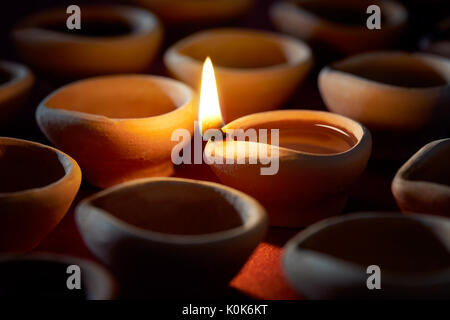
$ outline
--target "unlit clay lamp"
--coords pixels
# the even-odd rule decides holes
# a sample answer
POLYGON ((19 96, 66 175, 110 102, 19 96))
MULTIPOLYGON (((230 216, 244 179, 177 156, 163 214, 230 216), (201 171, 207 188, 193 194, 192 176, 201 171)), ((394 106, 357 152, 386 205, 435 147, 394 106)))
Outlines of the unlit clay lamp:
POLYGON ((78 190, 81 180, 81 170, 75 161, 65 154, 53 148, 38 143, 17 139, 0 137, 0 252, 21 252, 30 250, 37 246, 40 242, 62 219, 72 202, 78 190))
POLYGON ((25 66, 17 63, 6 61, 0 61, 0 123, 5 124, 13 117, 25 100, 34 82, 34 77, 30 70, 25 66))
POLYGON ((404 212, 415 212, 442 215, 450 217, 450 168, 449 164, 450 156, 450 138, 432 142, 426 145, 415 154, 400 168, 395 177, 392 184, 392 191, 399 207, 404 212))
POLYGON ((271 6, 270 13, 271 19, 277 28, 282 31, 293 35, 315 44, 325 45, 330 48, 335 49, 344 54, 351 54, 385 47, 392 43, 401 33, 406 24, 408 14, 405 8, 399 3, 387 0, 367 2, 355 0, 337 2, 333 0, 300 0, 277 2, 271 6), (371 3, 380 6, 381 16, 381 28, 372 30, 366 26, 366 22, 370 15, 366 13, 367 8, 371 3))
POLYGON ((397 214, 375 213, 360 213, 327 219, 311 226, 298 234, 285 245, 282 265, 289 281, 306 299, 359 299, 419 298, 426 299, 450 297, 450 219, 414 214, 407 216, 397 214), (380 280, 377 285, 377 266, 380 280))
POLYGON ((162 29, 160 23, 154 15, 142 9, 114 5, 102 6, 82 5, 81 16, 81 29, 68 30, 66 26, 66 21, 69 16, 66 12, 66 8, 52 9, 35 14, 26 18, 14 28, 12 35, 17 49, 22 57, 29 63, 47 74, 64 78, 73 78, 112 73, 129 73, 145 71, 149 67, 159 48, 162 38, 162 29))
POLYGON ((323 99, 329 110, 352 118, 363 123, 371 129, 397 131, 406 131, 420 129, 443 112, 450 102, 450 61, 441 57, 425 54, 390 51, 362 54, 342 60, 322 69, 319 76, 319 88, 323 99))
POLYGON ((2 285, 0 289, 0 297, 8 299, 57 299, 80 300, 107 300, 116 298, 118 293, 116 282, 108 270, 96 263, 75 257, 48 253, 32 253, 25 255, 0 255, 0 281, 2 285), (69 281, 69 277, 79 271, 80 278, 80 289, 75 288, 69 289, 67 284, 76 286, 76 280, 69 281))
POLYGON ((214 64, 217 81, 220 92, 221 107, 224 120, 228 122, 244 115, 279 108, 293 92, 305 77, 312 65, 312 55, 309 47, 299 40, 273 33, 243 29, 214 29, 216 30, 203 31, 190 36, 173 45, 164 55, 164 62, 171 74, 195 88, 199 88, 203 62, 208 55, 214 64))
MULTIPOLYGON (((333 113, 307 110, 283 110, 259 113, 246 116, 227 124, 222 130, 237 129, 279 129, 279 147, 270 145, 271 139, 267 138, 269 149, 267 153, 270 157, 275 150, 278 154, 279 170, 274 175, 261 175, 261 168, 270 165, 251 164, 249 158, 250 151, 245 154, 245 164, 240 164, 236 161, 229 165, 227 158, 236 158, 240 144, 249 144, 249 142, 237 141, 232 142, 208 141, 206 148, 212 149, 211 161, 214 157, 223 158, 223 164, 215 163, 209 165, 223 183, 252 195, 262 203, 268 211, 271 226, 305 227, 314 222, 341 212, 346 203, 350 186, 358 179, 366 165, 371 152, 371 136, 367 129, 353 120, 333 113), (224 146, 231 145, 236 151, 228 153, 224 146)), ((267 148, 267 144, 260 144, 262 148, 267 148)))
POLYGON ((36 110, 36 117, 40 128, 54 144, 75 158, 83 169, 83 174, 89 182, 98 187, 103 188, 132 179, 155 176, 170 176, 173 172, 173 164, 171 160, 172 147, 178 142, 171 141, 172 132, 176 129, 184 128, 192 133, 194 129, 194 122, 197 116, 197 107, 192 89, 180 82, 163 77, 140 75, 124 75, 122 76, 105 76, 78 81, 63 87, 44 99, 36 110))
POLYGON ((209 293, 226 286, 247 260, 249 256, 264 236, 267 226, 266 214, 262 206, 252 198, 236 190, 218 184, 193 180, 170 178, 150 178, 127 183, 103 191, 82 202, 76 209, 76 222, 83 238, 90 250, 103 262, 114 270, 121 281, 125 290, 130 290, 133 295, 146 295, 162 297, 176 290, 178 296, 187 296, 193 294, 209 293))
POLYGON ((184 26, 188 23, 197 24, 201 23, 222 21, 242 15, 250 9, 254 1, 255 0, 214 0, 210 1, 200 0, 133 0, 133 2, 154 12, 166 23, 173 25, 179 25, 184 26))

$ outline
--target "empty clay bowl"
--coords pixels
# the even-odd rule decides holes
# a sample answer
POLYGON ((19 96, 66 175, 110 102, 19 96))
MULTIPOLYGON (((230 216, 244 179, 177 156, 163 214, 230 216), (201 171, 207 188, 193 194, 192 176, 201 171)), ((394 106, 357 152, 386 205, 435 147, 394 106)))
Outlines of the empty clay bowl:
POLYGON ((20 252, 30 250, 37 246, 44 237, 58 224, 65 214, 77 193, 81 180, 81 172, 79 166, 72 158, 56 149, 38 143, 17 139, 0 137, 0 252, 20 252))
MULTIPOLYGON (((206 147, 213 150, 208 160, 218 157, 223 163, 212 163, 210 166, 221 182, 244 192, 254 197, 264 205, 268 212, 271 226, 304 227, 323 218, 338 214, 345 206, 350 186, 357 180, 365 168, 371 152, 371 137, 369 131, 358 123, 348 118, 333 113, 307 110, 283 110, 253 114, 238 119, 226 125, 222 130, 235 129, 279 129, 279 147, 270 145, 267 153, 270 157, 274 151, 278 153, 279 170, 274 175, 261 175, 261 168, 268 168, 270 164, 262 164, 261 157, 257 164, 251 164, 249 157, 250 151, 246 153, 245 164, 229 163, 240 151, 228 152, 221 141, 208 141, 206 147)), ((249 144, 250 142, 237 141, 231 142, 226 141, 224 145, 236 145, 235 150, 239 150, 237 144, 249 144)), ((266 148, 267 144, 259 143, 259 148, 266 148)), ((268 138, 266 142, 270 144, 272 140, 268 138)))
POLYGON ((164 56, 164 64, 174 76, 195 88, 200 88, 200 80, 203 62, 207 56, 211 57, 214 66, 222 113, 225 123, 247 114, 274 109, 281 106, 305 77, 312 65, 312 56, 309 47, 299 40, 272 33, 242 29, 215 29, 194 34, 180 41, 167 50, 164 56))
POLYGON ((114 270, 127 294, 163 297, 173 295, 174 289, 178 296, 189 296, 193 294, 209 294, 225 286, 241 268, 264 235, 267 227, 266 213, 259 203, 252 198, 236 190, 214 183, 185 179, 165 178, 151 178, 128 183, 103 191, 84 201, 76 209, 76 222, 83 238, 90 250, 102 261, 114 270))
POLYGON ((254 1, 254 0, 175 0, 131 0, 135 3, 154 12, 166 23, 174 25, 179 25, 184 26, 188 23, 198 24, 201 23, 222 21, 242 15, 250 9, 254 1))
POLYGON ((404 212, 411 212, 426 213, 446 216, 450 217, 450 168, 449 164, 450 154, 450 138, 431 142, 423 147, 415 154, 400 168, 395 177, 392 184, 392 191, 399 207, 404 212))
MULTIPOLYGON (((0 291, 0 297, 8 299, 53 299, 86 300, 105 300, 114 299, 117 295, 117 286, 115 281, 111 274, 103 267, 96 263, 75 257, 46 253, 33 253, 25 255, 0 255, 0 281, 2 284, 0 291), (67 283, 70 276, 75 274, 73 270, 68 267, 73 265, 79 267, 81 277, 80 282, 80 289, 69 289, 67 283)), ((72 286, 74 281, 69 281, 72 286)))
POLYGON ((273 22, 278 29, 289 34, 296 36, 309 42, 337 50, 342 54, 350 54, 385 47, 392 43, 401 33, 405 26, 408 14, 405 8, 396 2, 386 0, 367 2, 356 0, 335 1, 331 0, 300 0, 277 2, 270 7, 270 15, 273 22), (374 4, 379 5, 381 12, 381 29, 367 29, 366 22, 370 15, 366 13, 367 7, 374 4))
POLYGON ((142 72, 148 68, 156 54, 162 39, 162 28, 156 17, 145 10, 131 7, 110 5, 104 6, 83 5, 81 11, 81 29, 68 30, 66 26, 66 21, 69 16, 66 12, 66 8, 51 9, 29 16, 15 27, 12 34, 17 49, 21 56, 30 64, 47 74, 65 78, 75 78, 101 74, 142 72))
POLYGON ((177 81, 163 77, 139 75, 124 75, 120 76, 105 76, 78 81, 63 87, 44 99, 36 110, 37 123, 51 142, 75 158, 83 169, 83 174, 89 182, 98 187, 103 188, 136 178, 156 176, 167 176, 173 174, 173 165, 171 159, 171 149, 179 142, 171 141, 172 132, 176 129, 184 128, 192 133, 194 129, 194 122, 197 116, 197 105, 194 100, 194 93, 189 87, 177 81))
POLYGON ((415 214, 407 216, 383 213, 360 213, 327 219, 311 226, 298 234, 284 246, 283 267, 289 281, 306 299, 330 299, 419 298, 426 299, 450 297, 450 219, 415 214), (372 279, 368 279, 375 273, 367 267, 377 265, 380 271, 380 289, 368 289, 367 282, 372 285, 377 283, 372 279))
POLYGON ((30 70, 25 66, 17 63, 6 61, 0 61, 0 123, 5 124, 12 118, 24 102, 34 82, 34 77, 30 70))
POLYGON ((395 131, 409 131, 421 128, 438 116, 449 110, 444 111, 450 102, 450 60, 431 55, 414 53, 394 52, 376 52, 358 55, 335 63, 322 69, 319 76, 319 88, 323 99, 329 110, 352 118, 363 123, 371 129, 395 131))

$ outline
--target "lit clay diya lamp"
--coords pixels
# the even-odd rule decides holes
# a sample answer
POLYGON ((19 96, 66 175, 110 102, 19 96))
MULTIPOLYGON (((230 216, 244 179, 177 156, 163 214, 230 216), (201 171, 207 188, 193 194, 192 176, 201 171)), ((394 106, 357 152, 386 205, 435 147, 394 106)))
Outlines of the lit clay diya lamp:
POLYGON ((11 119, 18 110, 17 110, 24 102, 34 82, 34 77, 30 70, 23 65, 7 61, 0 61, 0 123, 5 124, 11 119))
POLYGON ((218 184, 193 180, 170 178, 151 178, 123 184, 101 192, 82 202, 76 209, 76 221, 82 236, 90 250, 102 261, 113 269, 121 282, 121 287, 134 295, 154 295, 162 297, 176 290, 179 296, 204 293, 227 286, 228 282, 235 276, 263 237, 267 227, 266 213, 259 203, 252 198, 236 190, 218 184))
POLYGON ((289 1, 277 2, 270 8, 270 15, 273 22, 278 29, 289 34, 296 36, 314 44, 337 50, 342 54, 351 54, 385 47, 392 43, 401 33, 406 24, 408 14, 405 8, 397 2, 389 1, 373 1, 369 3, 356 0, 339 1, 327 0, 301 0, 297 1, 289 1), (372 30, 367 27, 366 22, 370 15, 366 13, 367 7, 373 4, 379 5, 381 13, 381 28, 372 30))
POLYGON ((392 190, 398 205, 403 212, 415 212, 442 215, 450 217, 450 169, 449 165, 450 153, 450 139, 443 139, 429 143, 422 148, 414 155, 400 168, 395 177, 392 184, 392 190))
POLYGON ((266 139, 267 144, 257 143, 258 148, 268 149, 267 154, 269 158, 276 152, 275 160, 279 163, 279 170, 274 175, 261 175, 263 164, 262 156, 257 164, 252 164, 249 158, 251 152, 245 152, 244 164, 232 161, 239 153, 239 145, 243 144, 248 148, 252 142, 236 141, 208 141, 206 148, 213 151, 207 158, 211 161, 216 158, 222 159, 222 164, 216 162, 209 165, 223 183, 245 192, 259 200, 268 211, 272 226, 304 227, 314 222, 341 212, 346 203, 350 186, 358 179, 366 165, 371 152, 371 137, 369 131, 357 122, 342 116, 326 112, 303 110, 284 110, 259 113, 246 116, 233 121, 222 128, 224 132, 231 129, 268 129, 279 129, 279 137, 278 146, 270 144, 271 136, 266 139))
POLYGON ((376 213, 361 213, 331 218, 313 225, 301 232, 285 245, 283 259, 283 266, 289 282, 307 299, 327 299, 416 298, 429 299, 450 297, 450 219, 414 214, 406 216, 394 214, 376 213), (368 266, 379 266, 379 289, 368 289, 377 285, 376 276, 376 267, 372 269, 368 266))
POLYGON ((312 65, 312 55, 309 47, 302 42, 292 38, 272 33, 242 29, 214 29, 216 30, 203 31, 190 36, 173 45, 164 55, 164 63, 171 73, 177 78, 187 83, 194 88, 199 88, 203 62, 208 55, 214 63, 217 81, 220 87, 220 95, 223 118, 227 122, 247 114, 274 109, 281 106, 305 77, 312 65))
POLYGON ((227 20, 241 15, 247 12, 251 7, 254 1, 255 0, 211 0, 207 1, 201 0, 133 0, 133 2, 154 12, 166 23, 173 25, 179 25, 184 26, 188 23, 198 24, 201 23, 214 22, 227 20))
POLYGON ((171 160, 171 152, 176 143, 170 139, 174 129, 185 129, 192 133, 197 113, 197 108, 194 93, 189 87, 175 80, 154 76, 124 75, 98 77, 75 82, 59 89, 43 100, 37 109, 36 116, 38 124, 50 141, 75 158, 83 169, 83 174, 89 182, 98 187, 103 188, 136 178, 159 176, 170 176, 173 172, 173 164, 171 160))
POLYGON ((32 15, 25 19, 14 28, 12 35, 18 51, 26 61, 46 74, 64 78, 75 78, 101 74, 142 72, 149 67, 160 45, 162 38, 162 28, 156 17, 152 14, 142 9, 123 6, 99 6, 83 5, 81 16, 81 29, 69 30, 65 24, 69 16, 66 12, 66 8, 52 9, 32 15))
POLYGON ((16 299, 20 298, 33 299, 53 299, 76 300, 108 300, 116 298, 118 292, 116 282, 110 273, 103 267, 96 263, 82 259, 68 256, 45 253, 34 253, 25 255, 0 255, 0 281, 2 285, 0 289, 0 297, 8 299, 16 299), (67 280, 75 271, 69 267, 74 265, 78 266, 80 273, 80 289, 69 289, 67 285, 68 281, 72 286, 77 284, 67 280))
POLYGON ((323 99, 329 110, 352 118, 363 123, 371 129, 381 130, 404 131, 419 129, 425 126, 450 103, 450 61, 436 56, 424 54, 390 51, 363 54, 339 61, 321 70, 319 77, 319 88, 323 99))
POLYGON ((17 139, 0 137, 0 252, 21 252, 30 250, 37 246, 43 238, 53 230, 63 217, 74 199, 81 182, 81 170, 75 161, 65 154, 53 148, 38 143, 17 139))

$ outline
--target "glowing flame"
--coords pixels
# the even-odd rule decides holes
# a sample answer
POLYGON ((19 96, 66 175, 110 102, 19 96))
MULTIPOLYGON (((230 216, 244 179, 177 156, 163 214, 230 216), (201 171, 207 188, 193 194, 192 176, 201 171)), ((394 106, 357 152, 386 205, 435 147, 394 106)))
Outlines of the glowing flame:
POLYGON ((223 121, 221 113, 216 82, 213 65, 211 60, 208 56, 203 65, 203 69, 202 73, 200 97, 199 110, 199 128, 202 135, 209 129, 220 129, 223 125, 223 121))

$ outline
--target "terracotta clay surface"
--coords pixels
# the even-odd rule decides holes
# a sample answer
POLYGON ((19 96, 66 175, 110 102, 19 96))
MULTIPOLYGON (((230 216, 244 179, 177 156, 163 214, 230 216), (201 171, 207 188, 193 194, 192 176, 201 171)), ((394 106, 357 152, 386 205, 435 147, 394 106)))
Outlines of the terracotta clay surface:
POLYGON ((27 62, 48 75, 64 78, 75 78, 101 74, 142 72, 148 68, 156 54, 162 40, 162 28, 157 18, 151 13, 141 9, 131 7, 111 5, 82 5, 82 25, 80 30, 68 30, 66 26, 67 15, 65 7, 43 11, 30 16, 17 25, 13 31, 12 36, 18 51, 27 62))
POLYGON ((133 2, 143 7, 148 9, 156 14, 166 23, 173 25, 182 25, 188 23, 192 23, 199 24, 207 22, 215 22, 230 19, 243 14, 251 8, 254 0, 215 0, 211 1, 197 0, 133 0, 133 2))
POLYGON ((398 205, 403 212, 414 212, 441 215, 450 217, 450 169, 449 165, 450 151, 450 139, 443 139, 429 143, 422 148, 407 161, 399 170, 395 176, 392 183, 392 190, 398 205))
POLYGON ((424 54, 392 51, 385 51, 358 55, 337 62, 321 70, 319 77, 319 86, 322 97, 329 110, 350 117, 367 125, 370 129, 400 131, 420 129, 439 115, 449 115, 447 107, 450 102, 450 62, 446 59, 436 56, 424 54))
MULTIPOLYGON (((344 208, 350 186, 355 183, 366 166, 371 150, 371 135, 365 128, 355 121, 332 113, 307 110, 283 110, 253 114, 238 119, 226 125, 223 129, 280 129, 279 133, 280 147, 260 144, 259 148, 264 147, 269 156, 274 152, 278 152, 279 162, 279 171, 274 175, 261 175, 260 169, 269 166, 268 164, 251 164, 249 152, 246 148, 250 148, 250 142, 238 141, 226 143, 209 141, 206 147, 213 150, 211 156, 206 156, 211 161, 216 157, 223 158, 223 163, 211 163, 211 167, 222 183, 248 193, 260 201, 268 210, 271 226, 304 227, 323 218, 337 214, 344 208), (239 144, 243 144, 246 155, 244 163, 227 163, 229 157, 236 158, 239 148, 239 144), (226 146, 230 144, 231 152, 228 156, 226 146)), ((268 137, 267 144, 271 141, 268 137)))
POLYGON ((210 56, 214 66, 222 114, 226 123, 246 114, 274 109, 280 107, 290 96, 305 77, 312 66, 312 55, 308 46, 299 40, 273 33, 243 29, 215 29, 196 33, 176 43, 165 52, 164 62, 171 74, 195 88, 199 88, 203 62, 207 56, 210 56))
POLYGON ((0 123, 4 125, 16 114, 19 108, 23 105, 34 82, 34 77, 30 70, 25 66, 14 62, 6 61, 0 61, 0 123))
POLYGON ((67 155, 53 148, 38 143, 17 139, 0 137, 0 252, 21 252, 30 250, 37 246, 42 239, 57 225, 67 211, 79 188, 81 180, 81 172, 77 163, 67 155))
POLYGON ((283 259, 284 270, 292 285, 308 299, 361 298, 449 298, 450 291, 450 220, 442 218, 415 214, 407 216, 383 213, 362 213, 328 219, 313 225, 301 232, 286 244, 283 259), (369 290, 367 286, 368 277, 367 268, 372 265, 378 266, 381 271, 381 290, 369 290))
POLYGON ((124 75, 122 76, 105 76, 79 81, 61 88, 43 100, 36 111, 36 117, 40 128, 54 144, 75 158, 79 163, 87 180, 95 186, 103 188, 136 178, 156 176, 170 176, 173 172, 173 165, 170 157, 172 148, 179 142, 170 140, 174 129, 186 129, 193 134, 194 122, 197 117, 197 105, 194 92, 183 83, 163 77, 140 75, 124 75))
POLYGON ((298 37, 314 44, 324 45, 329 48, 335 49, 341 53, 350 54, 386 47, 399 37, 405 27, 408 15, 406 9, 399 3, 392 1, 373 1, 369 3, 357 0, 349 0, 337 2, 332 0, 296 0, 292 1, 282 1, 274 3, 270 9, 270 15, 273 22, 278 29, 282 31, 298 37), (368 5, 379 5, 381 13, 381 29, 371 30, 365 25, 369 16, 366 12, 368 5))
POLYGON ((118 289, 115 280, 108 270, 94 262, 70 256, 46 253, 33 253, 25 255, 0 255, 0 277, 2 285, 0 291, 0 297, 8 299, 26 298, 33 299, 53 299, 88 300, 107 300, 116 298, 118 294, 118 289), (68 275, 68 267, 73 265, 78 266, 80 270, 81 279, 80 283, 81 289, 68 290, 67 286, 67 277, 74 273, 73 269, 68 275))
POLYGON ((76 221, 83 239, 94 255, 114 270, 127 294, 163 297, 175 288, 183 296, 201 294, 207 290, 216 290, 223 289, 243 265, 265 234, 267 227, 266 212, 260 204, 248 196, 231 188, 208 182, 175 178, 144 179, 110 188, 83 201, 76 209, 76 221))

